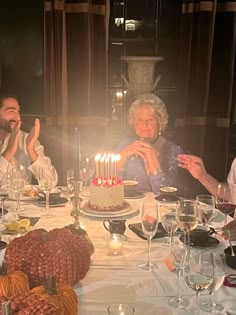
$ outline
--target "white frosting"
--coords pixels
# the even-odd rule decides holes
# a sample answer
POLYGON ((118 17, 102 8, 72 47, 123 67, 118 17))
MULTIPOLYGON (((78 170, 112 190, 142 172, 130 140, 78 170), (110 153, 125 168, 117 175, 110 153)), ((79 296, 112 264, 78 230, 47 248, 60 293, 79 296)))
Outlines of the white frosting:
POLYGON ((89 204, 91 208, 98 209, 105 209, 109 210, 122 208, 124 204, 124 188, 123 184, 121 185, 114 186, 110 187, 102 187, 96 186, 91 183, 90 188, 90 199, 89 204))

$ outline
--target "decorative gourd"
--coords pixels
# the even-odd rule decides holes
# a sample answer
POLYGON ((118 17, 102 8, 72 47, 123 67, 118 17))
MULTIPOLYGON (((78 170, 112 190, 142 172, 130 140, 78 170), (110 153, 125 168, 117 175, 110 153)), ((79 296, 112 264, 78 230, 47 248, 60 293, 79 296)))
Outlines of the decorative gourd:
POLYGON ((64 284, 56 284, 56 278, 57 277, 53 276, 45 280, 45 282, 44 286, 35 287, 30 291, 38 295, 49 302, 54 304, 59 307, 63 311, 63 315, 77 315, 78 313, 78 303, 77 296, 75 292, 71 286, 64 284))
POLYGON ((0 315, 28 315, 26 314, 33 315, 63 315, 63 313, 60 308, 51 303, 50 303, 42 298, 41 297, 29 292, 29 293, 14 296, 8 299, 3 297, 0 297, 0 315))
POLYGON ((48 232, 43 229, 39 229, 31 231, 24 235, 11 241, 5 252, 5 260, 8 265, 8 270, 11 272, 18 270, 25 272, 28 276, 31 288, 44 284, 43 281, 51 275, 55 275, 58 282, 73 285, 83 278, 85 277, 90 265, 90 256, 86 242, 67 230, 68 229, 55 229, 48 232))
POLYGON ((64 227, 67 229, 78 236, 80 238, 86 241, 86 244, 88 248, 91 257, 95 251, 95 249, 92 242, 89 237, 86 231, 80 227, 78 228, 75 224, 71 224, 67 226, 64 227))
POLYGON ((28 278, 26 274, 20 271, 14 271, 13 273, 9 274, 7 272, 7 265, 4 261, 1 266, 0 269, 0 296, 10 297, 11 296, 22 293, 29 292, 30 288, 29 287, 29 283, 28 278))

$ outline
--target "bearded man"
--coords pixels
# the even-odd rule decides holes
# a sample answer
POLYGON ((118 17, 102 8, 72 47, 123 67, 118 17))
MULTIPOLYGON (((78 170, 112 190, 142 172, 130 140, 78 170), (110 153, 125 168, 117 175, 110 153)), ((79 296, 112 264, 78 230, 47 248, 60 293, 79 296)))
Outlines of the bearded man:
POLYGON ((38 140, 40 129, 40 122, 37 117, 33 126, 29 133, 22 131, 21 127, 20 106, 17 97, 9 95, 6 96, 0 97, 0 169, 0 177, 1 177, 10 172, 13 165, 17 164, 25 168, 25 179, 27 183, 31 183, 32 175, 37 178, 40 168, 51 168, 51 161, 49 157, 45 156, 43 147, 38 140))

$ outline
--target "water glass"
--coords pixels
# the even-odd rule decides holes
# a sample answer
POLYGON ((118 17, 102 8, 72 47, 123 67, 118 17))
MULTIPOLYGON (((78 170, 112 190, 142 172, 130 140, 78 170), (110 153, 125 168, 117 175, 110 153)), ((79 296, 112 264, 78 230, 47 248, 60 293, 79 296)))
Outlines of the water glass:
POLYGON ((188 286, 190 288, 196 292, 196 297, 198 314, 200 314, 199 300, 199 296, 200 292, 206 290, 212 285, 214 277, 214 268, 213 257, 212 253, 208 251, 204 251, 196 254, 191 257, 188 264, 189 268, 188 269, 184 268, 183 271, 184 278, 185 282, 188 286))
POLYGON ((212 284, 210 285, 208 289, 210 298, 206 301, 200 303, 200 309, 206 312, 214 313, 218 312, 222 312, 224 308, 222 304, 215 303, 213 300, 213 294, 220 288, 224 281, 226 271, 225 270, 225 262, 223 256, 219 255, 219 253, 212 253, 213 259, 213 265, 214 269, 213 280, 212 284))
POLYGON ((54 188, 57 176, 56 170, 55 170, 54 166, 52 166, 48 168, 40 168, 38 173, 38 177, 37 179, 40 187, 45 194, 46 198, 46 207, 45 205, 46 214, 44 215, 43 216, 47 218, 54 216, 53 215, 49 210, 49 201, 50 191, 54 188))
POLYGON ((22 191, 23 191, 25 183, 24 176, 22 172, 21 166, 17 165, 12 168, 10 183, 11 190, 13 191, 16 196, 17 206, 17 211, 19 217, 21 213, 20 196, 22 191))
POLYGON ((175 267, 177 274, 177 296, 174 297, 168 300, 168 304, 172 306, 172 307, 183 308, 187 307, 189 305, 189 301, 185 298, 183 298, 180 294, 180 289, 179 285, 180 281, 180 277, 183 270, 184 264, 185 253, 185 249, 183 245, 178 242, 177 242, 173 239, 171 240, 170 249, 170 258, 172 263, 175 267))
POLYGON ((179 202, 177 201, 175 202, 158 202, 158 206, 159 212, 161 215, 161 223, 165 230, 167 231, 168 235, 168 241, 164 242, 170 246, 172 237, 175 232, 177 228, 177 219, 176 221, 177 215, 177 209, 179 205, 179 202))
POLYGON ((196 198, 198 205, 199 216, 201 219, 203 224, 206 225, 207 225, 209 221, 213 218, 214 214, 215 204, 215 198, 211 195, 198 195, 196 198))

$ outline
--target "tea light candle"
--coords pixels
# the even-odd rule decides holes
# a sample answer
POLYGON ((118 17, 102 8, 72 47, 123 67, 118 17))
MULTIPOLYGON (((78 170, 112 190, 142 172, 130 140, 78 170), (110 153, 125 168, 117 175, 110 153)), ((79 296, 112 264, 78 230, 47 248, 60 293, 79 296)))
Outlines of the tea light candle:
POLYGON ((122 249, 123 245, 124 236, 119 234, 111 234, 107 236, 107 244, 109 252, 113 253, 114 254, 120 253, 122 249))
POLYGON ((116 251, 121 249, 122 247, 122 242, 118 240, 114 240, 116 239, 110 241, 109 249, 110 248, 112 250, 116 250, 116 251))

